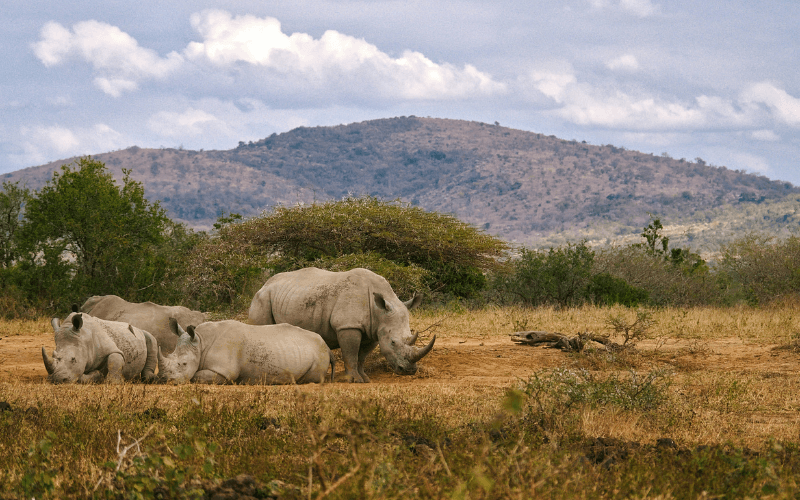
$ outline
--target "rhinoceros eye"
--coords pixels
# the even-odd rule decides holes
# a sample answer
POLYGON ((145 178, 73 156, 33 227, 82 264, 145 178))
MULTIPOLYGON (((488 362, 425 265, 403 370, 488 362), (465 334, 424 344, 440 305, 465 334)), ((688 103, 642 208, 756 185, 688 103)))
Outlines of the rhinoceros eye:
POLYGON ((77 361, 75 357, 72 357, 71 359, 71 363, 75 364, 77 361))

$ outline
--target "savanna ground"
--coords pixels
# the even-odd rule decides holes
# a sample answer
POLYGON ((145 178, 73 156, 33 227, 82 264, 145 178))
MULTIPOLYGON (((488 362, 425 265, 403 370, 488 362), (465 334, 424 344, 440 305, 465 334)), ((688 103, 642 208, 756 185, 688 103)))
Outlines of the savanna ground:
POLYGON ((508 334, 521 329, 611 335, 610 317, 635 319, 637 312, 623 308, 530 309, 508 308, 425 310, 414 312, 411 329, 421 332, 419 344, 437 333, 436 345, 415 376, 394 376, 376 353, 367 361, 371 385, 332 384, 297 386, 159 386, 128 383, 120 386, 54 386, 46 383, 40 350, 54 348, 49 320, 0 323, 0 402, 0 455, 0 498, 63 497, 132 498, 236 498, 236 494, 262 498, 687 498, 796 497, 800 492, 800 378, 799 305, 788 302, 767 308, 669 308, 648 310, 653 323, 635 348, 613 353, 594 348, 578 353, 512 344, 508 334))

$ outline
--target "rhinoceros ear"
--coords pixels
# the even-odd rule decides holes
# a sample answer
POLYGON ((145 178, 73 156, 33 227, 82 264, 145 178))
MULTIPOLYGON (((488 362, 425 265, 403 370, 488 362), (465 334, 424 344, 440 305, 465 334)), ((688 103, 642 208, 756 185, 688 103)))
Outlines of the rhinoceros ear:
POLYGON ((172 331, 176 336, 180 336, 183 332, 180 326, 175 318, 171 317, 169 319, 169 325, 170 331, 172 331))
POLYGON ((79 308, 77 304, 72 304, 71 309, 73 313, 75 313, 79 312, 79 308))
POLYGON ((195 338, 195 326, 193 325, 189 325, 187 328, 186 332, 187 332, 193 341, 195 338))
POLYGON ((82 328, 83 324, 82 314, 75 314, 72 318, 73 330, 78 331, 82 328))
POLYGON ((417 307, 421 304, 422 300, 422 296, 415 293, 413 297, 408 301, 403 304, 410 310, 417 307))
POLYGON ((374 301, 377 307, 386 311, 387 312, 391 312, 392 308, 391 304, 386 301, 382 294, 375 292, 373 292, 374 301))
POLYGON ((56 332, 57 332, 60 327, 60 320, 57 318, 52 318, 51 321, 51 325, 55 333, 56 332))

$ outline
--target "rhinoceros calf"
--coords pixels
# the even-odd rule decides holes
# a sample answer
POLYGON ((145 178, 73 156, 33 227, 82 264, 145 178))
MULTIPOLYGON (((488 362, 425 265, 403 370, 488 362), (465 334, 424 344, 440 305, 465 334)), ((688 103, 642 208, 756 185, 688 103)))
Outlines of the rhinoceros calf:
POLYGON ((259 384, 322 383, 330 366, 333 382, 334 363, 330 350, 319 335, 287 324, 263 326, 254 326, 231 320, 204 323, 196 327, 191 325, 185 330, 174 320, 170 320, 171 327, 179 339, 172 354, 165 356, 158 350, 159 378, 166 382, 179 383, 193 382, 213 384, 229 384, 234 383, 259 384))
POLYGON ((332 272, 312 267, 290 272, 277 274, 269 279, 253 298, 249 311, 249 320, 255 324, 287 323, 318 333, 331 349, 340 348, 345 367, 347 382, 371 382, 364 370, 364 360, 377 344, 393 370, 399 374, 414 374, 417 370, 416 363, 431 351, 435 341, 435 335, 426 347, 420 349, 413 346, 417 336, 411 334, 409 323, 409 309, 419 305, 421 297, 416 296, 406 304, 398 299, 388 282, 382 277, 366 269, 355 269, 344 272, 332 272))
POLYGON ((48 379, 54 383, 81 383, 102 382, 119 383, 125 380, 138 380, 151 381, 155 378, 154 371, 157 365, 157 342, 150 333, 125 323, 102 320, 86 314, 72 313, 62 325, 56 317, 50 322, 54 330, 56 347, 51 358, 42 346, 42 356, 48 375, 48 379))
POLYGON ((198 311, 194 311, 182 306, 162 306, 151 302, 137 303, 131 303, 115 295, 92 296, 82 305, 80 310, 97 318, 128 323, 152 334, 156 339, 163 352, 170 353, 175 347, 177 340, 176 336, 171 332, 169 325, 169 318, 175 318, 181 326, 185 328, 189 325, 199 325, 207 320, 206 314, 198 311))

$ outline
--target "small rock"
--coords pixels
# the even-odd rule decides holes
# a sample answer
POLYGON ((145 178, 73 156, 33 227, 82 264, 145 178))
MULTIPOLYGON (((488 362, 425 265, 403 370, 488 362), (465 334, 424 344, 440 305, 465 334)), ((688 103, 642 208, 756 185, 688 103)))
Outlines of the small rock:
POLYGON ((11 405, 8 403, 4 401, 0 401, 0 412, 11 411, 12 409, 11 405))

